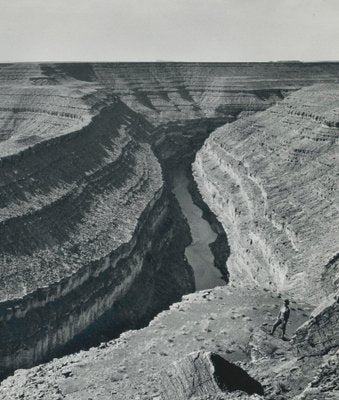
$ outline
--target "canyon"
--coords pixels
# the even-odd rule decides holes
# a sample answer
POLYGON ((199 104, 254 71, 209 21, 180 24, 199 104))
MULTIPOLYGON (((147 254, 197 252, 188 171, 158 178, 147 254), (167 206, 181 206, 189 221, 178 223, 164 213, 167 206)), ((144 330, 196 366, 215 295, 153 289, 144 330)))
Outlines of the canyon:
MULTIPOLYGON (((338 332, 338 198, 336 178, 338 174, 339 67, 337 63, 294 63, 150 63, 0 64, 0 375, 5 379, 0 386, 0 398, 88 399, 93 398, 149 399, 176 398, 170 390, 173 371, 194 371, 196 356, 209 369, 232 362, 264 386, 255 396, 282 398, 316 399, 318 385, 331 399, 336 393, 326 377, 335 367, 338 332), (290 331, 296 332, 289 344, 266 334, 283 295, 293 301, 290 331), (271 364, 282 384, 278 392, 268 371, 271 364), (308 367, 320 368, 318 383, 313 385, 312 369, 308 367), (159 374, 164 368, 172 373, 159 374)), ((211 371, 208 380, 215 396, 224 396, 211 371)), ((184 389, 192 384, 184 381, 178 400, 193 396, 184 389)), ((213 398, 202 388, 198 398, 213 398)), ((248 394, 236 392, 233 398, 247 398, 248 394)))
POLYGON ((263 113, 246 118, 220 128, 213 133, 198 154, 194 167, 194 172, 200 191, 212 210, 219 218, 228 234, 231 248, 235 250, 228 261, 229 271, 234 280, 269 288, 275 291, 287 292, 301 298, 305 297, 316 303, 335 290, 334 283, 337 279, 328 279, 328 274, 335 271, 338 257, 338 227, 335 223, 338 209, 336 186, 337 150, 337 135, 338 131, 337 112, 338 87, 314 85, 290 95, 285 100, 263 113))

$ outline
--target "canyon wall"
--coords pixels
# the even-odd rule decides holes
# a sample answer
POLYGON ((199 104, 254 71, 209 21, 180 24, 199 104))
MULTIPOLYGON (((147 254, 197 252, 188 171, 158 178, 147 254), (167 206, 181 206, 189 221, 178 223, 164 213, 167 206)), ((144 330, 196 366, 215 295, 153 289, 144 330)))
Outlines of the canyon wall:
POLYGON ((335 291, 338 286, 338 250, 339 246, 338 215, 338 195, 336 177, 338 173, 338 129, 339 125, 338 100, 339 85, 315 85, 301 90, 288 96, 285 100, 265 111, 219 128, 211 135, 197 155, 194 165, 194 175, 204 199, 222 223, 227 233, 231 251, 228 264, 231 280, 254 286, 266 287, 275 291, 286 292, 315 303, 325 296, 335 291))
POLYGON ((156 126, 168 122, 191 119, 224 117, 230 114, 234 115, 244 111, 254 111, 263 110, 280 100, 288 93, 307 85, 339 81, 338 63, 303 63, 299 62, 263 63, 177 63, 173 62, 147 63, 123 63, 67 64, 42 64, 42 70, 46 76, 53 79, 73 79, 94 83, 98 82, 110 92, 116 95, 133 110, 143 115, 156 126))
MULTIPOLYGON (((145 325, 155 314, 185 293, 195 290, 192 271, 184 258, 185 247, 190 243, 189 228, 171 191, 171 169, 174 165, 186 168, 211 130, 244 114, 265 109, 302 86, 318 82, 334 82, 338 80, 339 72, 336 64, 271 63, 257 64, 142 64, 0 64, 0 343, 1 373, 5 374, 18 367, 26 367, 60 353, 65 346, 77 350, 80 340, 92 345, 109 332, 111 336, 129 328, 145 325)), ((267 285, 267 270, 271 271, 273 287, 278 287, 285 278, 285 267, 260 261, 261 271, 256 278, 259 284, 267 285)), ((306 112, 305 120, 329 125, 330 131, 334 129, 332 114, 319 117, 311 109, 306 112)), ((209 171, 200 191, 216 215, 220 214, 207 194, 216 170, 209 171)), ((225 233, 220 222, 214 220, 219 237, 225 242, 225 233)), ((301 117, 287 101, 284 106, 296 120, 301 117)), ((231 252, 237 252, 237 244, 230 229, 231 252)), ((333 283, 329 272, 322 277, 328 289, 333 283)), ((331 247, 317 258, 333 257, 331 247)), ((237 279, 232 262, 230 268, 231 279, 237 279)), ((205 179, 204 167, 200 165, 199 175, 205 179)), ((328 270, 336 273, 331 258, 328 270)), ((255 245, 264 249, 265 245, 258 239, 255 245)), ((293 229, 287 228, 291 238, 294 234, 293 229)), ((239 268, 244 272, 245 259, 239 268)), ((228 233, 228 225, 220 218, 228 233)), ((226 256, 218 257, 224 263, 226 256)))
MULTIPOLYGON (((28 82, 3 87, 1 91, 1 140, 0 198, 1 204, 0 222, 1 284, 0 323, 1 375, 18 367, 28 366, 56 354, 59 349, 98 321, 101 316, 120 304, 136 285, 137 277, 146 275, 152 283, 160 269, 168 266, 168 259, 164 265, 159 255, 156 261, 148 259, 147 254, 157 255, 163 251, 163 260, 168 254, 165 249, 173 245, 178 234, 184 239, 177 247, 179 255, 183 253, 185 244, 189 242, 189 234, 183 229, 178 233, 178 219, 173 220, 173 206, 163 185, 161 168, 148 143, 138 140, 150 126, 117 98, 110 98, 92 85, 80 84, 71 80, 55 86, 39 81, 39 86, 28 82)), ((137 326, 147 313, 153 315, 184 292, 193 289, 191 273, 183 260, 173 255, 172 262, 180 269, 180 283, 164 273, 168 280, 159 306, 152 304, 155 290, 161 279, 149 286, 139 282, 139 298, 144 300, 144 307, 137 311, 131 307, 125 315, 115 309, 114 317, 107 317, 117 334, 126 323, 137 326)))

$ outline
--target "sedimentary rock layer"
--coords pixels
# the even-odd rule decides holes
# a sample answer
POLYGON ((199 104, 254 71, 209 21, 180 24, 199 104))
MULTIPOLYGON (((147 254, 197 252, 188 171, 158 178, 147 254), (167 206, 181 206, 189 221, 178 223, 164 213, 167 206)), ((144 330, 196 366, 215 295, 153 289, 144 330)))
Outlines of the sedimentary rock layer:
POLYGON ((143 211, 149 202, 156 199, 155 193, 161 189, 162 183, 160 167, 148 145, 137 143, 133 138, 133 129, 140 129, 130 122, 127 107, 119 102, 101 110, 89 125, 80 130, 45 141, 12 156, 1 158, 1 252, 2 256, 1 273, 1 299, 8 300, 22 296, 36 289, 74 273, 82 266, 105 256, 123 244, 129 241, 137 223, 139 211, 143 211))
POLYGON ((188 400, 193 398, 216 397, 221 397, 225 392, 228 393, 237 391, 244 392, 250 395, 255 393, 259 394, 263 394, 263 389, 259 382, 250 377, 244 370, 234 364, 229 362, 215 353, 205 352, 195 352, 174 363, 160 373, 163 389, 160 396, 164 400, 188 400))
POLYGON ((194 166, 195 177, 204 199, 223 224, 229 238, 231 253, 228 264, 231 279, 249 284, 262 286, 294 294, 299 297, 305 297, 316 302, 321 298, 334 291, 338 284, 337 270, 339 227, 337 179, 338 175, 338 137, 339 105, 338 101, 339 87, 325 85, 306 88, 290 95, 283 101, 268 110, 243 119, 218 129, 212 134, 198 154, 194 166))
POLYGON ((339 292, 337 295, 328 299, 324 300, 322 304, 315 309, 312 314, 311 319, 301 326, 296 332, 294 339, 296 350, 296 354, 299 356, 309 356, 322 355, 327 353, 332 349, 339 348, 339 315, 338 311, 339 305, 339 292))
MULTIPOLYGON (((291 356, 288 344, 277 337, 272 338, 263 329, 269 329, 281 304, 281 299, 264 290, 250 290, 238 287, 225 286, 187 295, 178 303, 173 304, 170 309, 157 315, 150 325, 142 330, 125 332, 119 338, 86 351, 67 356, 28 370, 20 370, 0 384, 0 397, 4 395, 6 400, 13 400, 18 395, 27 400, 34 400, 40 396, 50 399, 79 400, 84 398, 125 400, 166 398, 166 389, 171 393, 172 386, 163 384, 170 379, 184 384, 180 388, 177 384, 179 395, 187 388, 201 395, 205 387, 199 388, 199 376, 210 380, 212 369, 210 358, 205 358, 193 364, 197 367, 196 371, 190 368, 192 360, 184 357, 193 352, 212 352, 240 368, 263 385, 265 395, 271 394, 273 400, 276 383, 280 383, 284 388, 286 398, 294 398, 313 378, 313 370, 305 363, 306 368, 291 356), (256 364, 251 362, 249 345, 253 333, 260 333, 270 352, 256 364)), ((310 307, 304 304, 292 304, 293 310, 287 332, 288 336, 307 319, 310 307)), ((226 393, 223 398, 214 381, 206 384, 219 392, 220 399, 248 398, 243 386, 239 388, 244 395, 226 393)), ((314 358, 314 368, 322 362, 314 358)), ((229 383, 236 383, 234 373, 229 383)), ((214 371, 221 377, 220 371, 214 371)))
POLYGON ((143 267, 145 256, 153 247, 152 235, 167 217, 168 206, 162 194, 162 178, 160 166, 149 145, 136 140, 146 129, 127 106, 117 99, 109 98, 91 85, 76 86, 71 82, 58 86, 35 86, 2 87, 1 123, 5 133, 1 148, 0 192, 1 210, 0 216, 1 290, 1 373, 20 366, 30 365, 50 354, 76 336, 109 309, 126 294, 143 267))
MULTIPOLYGON (((1 366, 2 373, 21 366, 28 366, 54 354, 60 347, 71 342, 84 333, 91 335, 92 330, 112 320, 117 331, 146 322, 157 312, 188 291, 194 290, 190 268, 182 257, 190 239, 187 225, 170 191, 170 173, 165 170, 173 165, 185 165, 194 155, 198 143, 208 136, 211 129, 232 120, 241 113, 263 110, 301 86, 317 82, 335 82, 339 74, 337 64, 176 64, 5 64, 0 66, 0 278, 1 366), (175 162, 175 157, 184 158, 185 162, 175 162)), ((336 258, 330 259, 324 280, 331 282, 336 258)), ((326 116, 324 123, 334 122, 330 116, 326 116)))
POLYGON ((263 110, 281 99, 289 92, 314 83, 325 82, 332 82, 339 79, 338 63, 311 63, 287 62, 285 63, 105 63, 83 64, 59 64, 43 66, 46 75, 52 77, 59 76, 92 82, 99 82, 112 93, 119 96, 129 107, 145 116, 156 125, 169 121, 193 119, 204 117, 219 117, 240 112, 246 110, 252 111, 263 110))

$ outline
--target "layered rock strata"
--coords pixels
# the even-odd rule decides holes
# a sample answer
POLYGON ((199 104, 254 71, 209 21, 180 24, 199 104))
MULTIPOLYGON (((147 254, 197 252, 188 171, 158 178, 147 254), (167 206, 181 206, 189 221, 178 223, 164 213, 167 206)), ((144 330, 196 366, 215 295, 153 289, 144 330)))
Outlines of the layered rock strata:
MULTIPOLYGON (((20 366, 29 366, 57 353, 59 349, 85 330, 126 296, 135 285, 136 278, 146 269, 151 282, 162 265, 148 262, 147 254, 153 254, 153 258, 167 246, 166 241, 172 242, 177 230, 172 221, 168 197, 164 192, 160 166, 149 145, 136 140, 149 127, 118 99, 109 98, 98 90, 92 96, 93 86, 74 89, 72 82, 56 89, 52 86, 7 88, 2 92, 6 99, 1 116, 2 127, 6 128, 1 149, 1 212, 0 216, 1 256, 1 301, 0 308, 1 330, 1 375, 20 366), (70 115, 72 100, 76 106, 70 115), (77 111, 80 118, 73 117, 77 111)), ((117 313, 116 318, 108 318, 118 331, 134 313, 134 325, 148 313, 152 315, 191 287, 189 274, 184 262, 173 257, 181 268, 182 284, 176 285, 168 279, 169 287, 178 286, 164 293, 160 308, 149 303, 153 297, 154 285, 148 289, 143 310, 138 312, 131 307, 128 313, 117 313)))
POLYGON ((150 201, 154 201, 161 195, 162 181, 160 167, 148 144, 141 144, 133 139, 133 130, 140 129, 139 125, 131 123, 128 108, 118 101, 116 104, 103 108, 90 124, 80 130, 44 141, 15 155, 1 158, 1 234, 2 240, 0 246, 2 258, 1 284, 1 299, 12 300, 74 273, 84 265, 103 257, 129 240, 138 220, 137 210, 143 211, 150 201), (126 211, 127 203, 131 209, 126 211))
POLYGON ((231 278, 235 281, 295 294, 315 302, 338 288, 337 259, 339 233, 338 194, 336 180, 338 173, 338 101, 339 87, 333 86, 313 86, 300 90, 266 111, 245 118, 216 130, 198 153, 194 165, 194 174, 203 197, 224 227, 229 239, 231 250, 228 266, 231 278))
MULTIPOLYGON (((177 388, 179 392, 185 388, 195 391, 199 400, 213 398, 212 394, 203 396, 203 386, 198 376, 208 378, 206 384, 218 391, 220 399, 255 399, 244 391, 222 393, 219 385, 215 386, 215 375, 211 383, 210 378, 216 368, 210 364, 210 359, 202 357, 201 362, 194 362, 186 356, 192 353, 212 352, 240 368, 262 385, 265 398, 274 400, 280 398, 278 390, 283 389, 282 395, 289 399, 296 398, 310 384, 318 367, 322 364, 322 359, 313 356, 311 364, 306 356, 302 361, 292 356, 290 344, 279 339, 279 332, 273 338, 267 333, 274 321, 282 300, 266 290, 251 290, 231 285, 185 295, 180 303, 173 304, 170 309, 157 315, 148 327, 141 330, 124 332, 119 338, 92 348, 88 351, 82 351, 27 370, 19 370, 0 384, 0 395, 7 400, 14 399, 18 396, 26 400, 34 400, 40 396, 50 399, 76 400, 86 398, 133 400, 163 399, 167 390, 177 388), (258 361, 251 360, 251 347, 254 340, 253 334, 257 334, 256 347, 265 348, 265 352, 258 361), (178 384, 164 386, 164 382, 173 378, 173 383, 178 378, 183 384, 180 389, 178 384), (187 371, 187 380, 184 379, 184 371, 187 371), (197 366, 195 371, 188 366, 197 366), (206 366, 211 369, 206 372, 206 366)), ((291 335, 299 325, 306 321, 311 309, 308 304, 293 303, 291 317, 287 330, 287 335, 291 335)), ((221 377, 219 369, 216 375, 221 377)), ((235 383, 234 374, 231 383, 235 383)))
POLYGON ((188 400, 193 398, 214 397, 220 396, 226 392, 228 393, 238 391, 244 392, 250 395, 255 394, 264 394, 263 389, 259 382, 255 380, 239 367, 231 363, 214 353, 206 352, 197 352, 188 355, 184 358, 172 364, 168 368, 161 372, 161 380, 164 389, 161 394, 162 400, 188 400))
MULTIPOLYGON (((194 290, 192 272, 182 256, 190 240, 187 225, 171 192, 171 167, 187 168, 196 151, 211 130, 246 112, 263 110, 301 86, 317 82, 335 82, 339 74, 337 64, 151 64, 8 64, 0 66, 0 165, 0 270, 1 368, 3 374, 21 366, 28 366, 59 353, 65 344, 76 350, 81 340, 92 346, 100 338, 106 340, 125 329, 142 326, 155 314, 188 291, 194 290)), ((336 255, 328 262, 328 272, 322 278, 328 288, 334 282, 336 259, 336 255)), ((216 241, 214 253, 226 278, 224 247, 216 241)), ((226 240, 221 223, 212 218, 219 240, 226 240)), ((325 116, 324 123, 333 123, 332 117, 325 116)))
POLYGON ((339 347, 339 296, 338 295, 333 298, 325 300, 322 304, 313 311, 311 319, 301 326, 297 331, 293 339, 296 347, 296 354, 299 356, 311 356, 327 354, 331 349, 335 349, 339 347))
POLYGON ((321 82, 325 83, 338 81, 339 77, 338 63, 311 63, 287 62, 285 63, 105 63, 83 64, 65 64, 43 65, 43 69, 46 75, 50 77, 60 76, 90 82, 99 82, 112 93, 116 95, 131 108, 135 111, 145 116, 155 125, 177 120, 220 117, 230 114, 234 115, 245 110, 252 111, 263 110, 281 100, 286 94, 299 88, 321 82))
POLYGON ((339 397, 338 376, 339 350, 335 353, 324 357, 324 362, 320 365, 315 372, 315 376, 302 393, 298 396, 298 400, 315 400, 323 398, 327 400, 335 400, 339 397))

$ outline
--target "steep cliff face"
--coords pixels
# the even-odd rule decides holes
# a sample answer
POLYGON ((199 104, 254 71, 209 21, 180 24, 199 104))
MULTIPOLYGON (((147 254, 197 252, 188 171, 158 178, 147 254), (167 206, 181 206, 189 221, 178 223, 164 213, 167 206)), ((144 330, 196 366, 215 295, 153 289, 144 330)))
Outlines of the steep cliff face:
POLYGON ((103 257, 129 240, 138 220, 138 211, 142 211, 161 188, 162 182, 160 167, 148 145, 139 144, 130 136, 137 127, 128 121, 127 108, 119 102, 107 108, 103 108, 90 124, 81 130, 46 141, 11 156, 1 158, 1 252, 3 259, 1 274, 1 297, 5 300, 13 299, 74 273, 82 266, 103 257), (126 217, 126 204, 137 211, 126 217))
POLYGON ((337 143, 338 127, 338 86, 313 86, 299 91, 268 110, 243 119, 218 129, 212 134, 198 154, 194 166, 194 175, 204 199, 222 223, 229 238, 231 253, 228 263, 231 280, 287 292, 314 302, 332 292, 338 284, 336 273, 337 254, 339 243, 336 176, 338 172, 336 158, 338 151, 337 143))
POLYGON ((71 341, 76 348, 81 335, 91 336, 103 323, 101 319, 106 316, 111 336, 116 335, 125 327, 138 326, 186 292, 194 289, 191 271, 181 256, 190 239, 185 226, 180 223, 180 215, 163 184, 161 168, 149 145, 140 139, 151 126, 119 100, 85 85, 76 84, 70 79, 58 87, 43 84, 38 87, 27 84, 6 87, 1 93, 1 123, 2 133, 0 185, 1 202, 0 243, 1 263, 0 267, 1 375, 19 367, 28 366, 59 353, 71 341), (133 290, 144 303, 129 302, 133 290), (160 291, 163 299, 156 303, 154 299, 160 291), (165 278, 168 285, 159 289, 165 278), (176 246, 179 254, 174 254, 172 246, 176 246))

